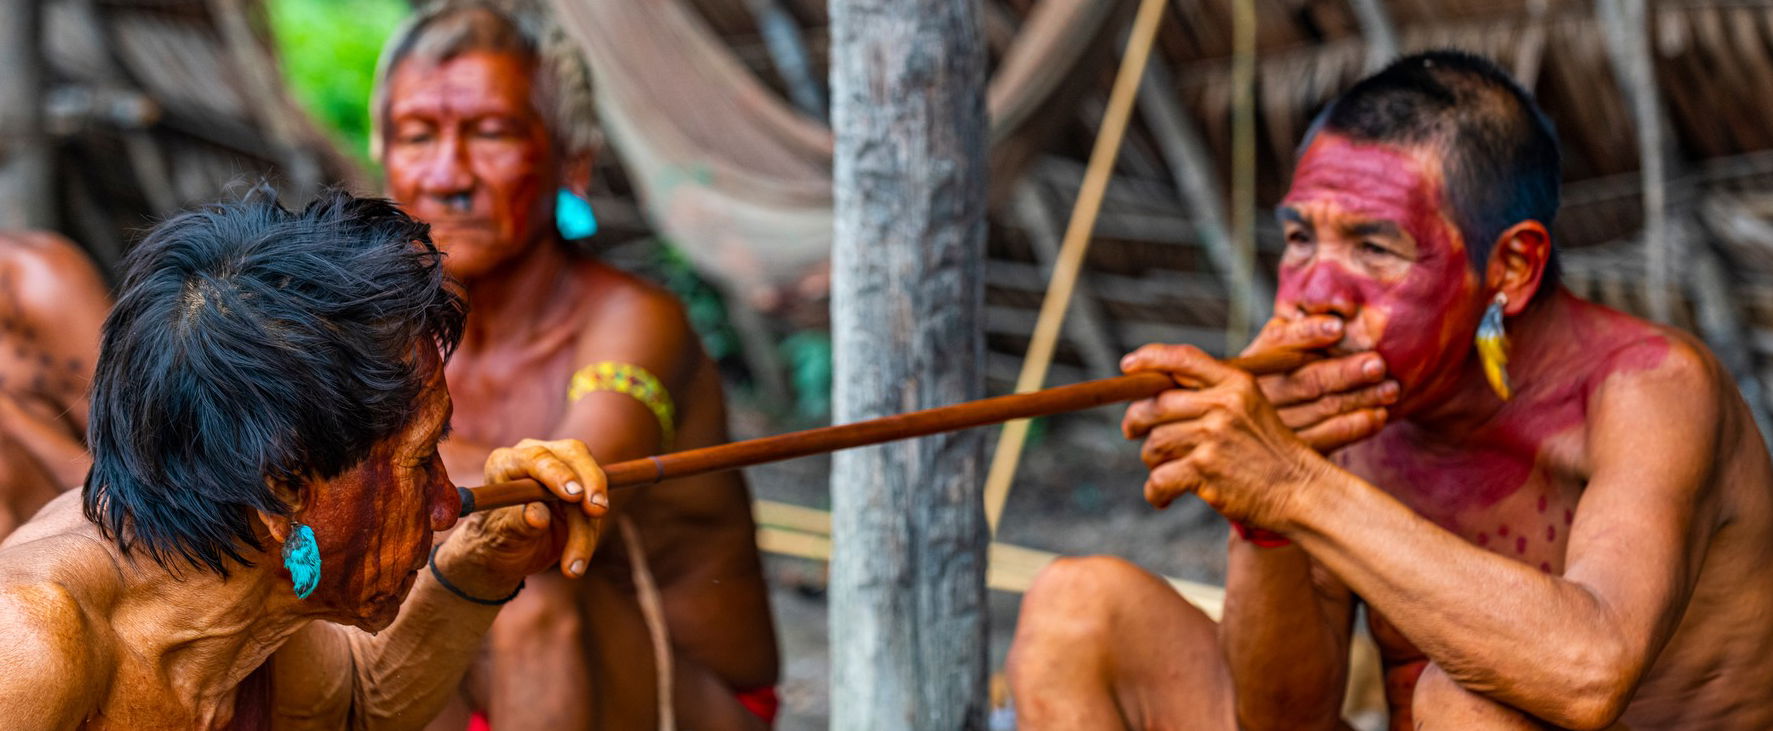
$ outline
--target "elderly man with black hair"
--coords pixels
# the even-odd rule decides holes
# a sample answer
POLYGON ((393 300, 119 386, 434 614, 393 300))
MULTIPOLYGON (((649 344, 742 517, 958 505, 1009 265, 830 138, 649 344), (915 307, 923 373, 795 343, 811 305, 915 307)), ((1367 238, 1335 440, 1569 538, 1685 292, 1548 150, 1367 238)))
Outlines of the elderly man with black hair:
POLYGON ((0 649, 0 707, 6 726, 24 728, 418 728, 430 720, 452 695, 500 605, 521 592, 523 578, 566 555, 589 555, 608 502, 602 472, 578 441, 527 442, 491 452, 485 479, 537 478, 564 501, 475 514, 434 550, 431 532, 455 525, 460 501, 436 448, 448 432, 451 404, 442 367, 461 336, 466 308, 449 286, 425 227, 384 201, 332 194, 293 214, 262 193, 242 203, 217 205, 174 217, 154 229, 128 257, 117 304, 105 322, 91 397, 92 468, 82 493, 59 497, 0 546, 0 621, 9 631, 0 649))
MULTIPOLYGON (((669 293, 600 261, 571 243, 588 231, 585 211, 596 131, 584 69, 573 52, 559 52, 535 17, 473 2, 441 2, 415 17, 387 43, 377 79, 372 137, 386 169, 389 195, 427 223, 475 314, 448 369, 457 433, 441 452, 452 468, 479 463, 493 445, 537 434, 583 439, 600 460, 611 462, 727 442, 721 378, 677 301, 669 293)), ((774 716, 778 658, 747 488, 737 472, 690 477, 617 496, 605 545, 594 562, 570 556, 563 576, 535 580, 493 626, 486 654, 464 685, 462 712, 438 723, 459 729, 477 712, 503 729, 654 728, 666 717, 693 728, 764 728, 774 716)))
POLYGON ((1130 406, 1125 431, 1144 442, 1147 499, 1158 507, 1193 492, 1234 522, 1223 623, 1217 627, 1157 578, 1115 558, 1072 559, 1050 566, 1026 596, 1010 664, 1022 728, 1337 728, 1356 604, 1364 604, 1384 663, 1392 728, 1502 728, 1763 729, 1773 726, 1773 465, 1743 398, 1710 352, 1688 336, 1578 299, 1558 286, 1549 226, 1558 206, 1559 164, 1555 134, 1530 97, 1490 62, 1461 53, 1435 52, 1403 58, 1333 101, 1309 132, 1279 214, 1287 237, 1276 300, 1277 321, 1255 347, 1268 347, 1303 328, 1321 332, 1320 345, 1338 361, 1389 370, 1391 387, 1316 398, 1325 383, 1293 376, 1257 381, 1186 347, 1148 346, 1127 357, 1125 369, 1165 371, 1186 387, 1130 406), (1331 415, 1307 430, 1301 414, 1331 415))

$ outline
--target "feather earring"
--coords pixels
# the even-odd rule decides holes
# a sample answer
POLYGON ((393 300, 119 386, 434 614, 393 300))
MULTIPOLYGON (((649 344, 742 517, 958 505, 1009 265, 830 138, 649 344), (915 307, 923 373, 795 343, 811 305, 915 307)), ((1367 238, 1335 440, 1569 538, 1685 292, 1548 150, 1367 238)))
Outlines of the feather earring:
POLYGON ((295 593, 298 599, 306 599, 317 586, 321 572, 321 561, 313 530, 306 524, 294 523, 289 537, 283 545, 282 553, 283 563, 290 573, 295 593))
POLYGON ((1512 394, 1511 384, 1506 370, 1510 345, 1504 326, 1503 320, 1507 297, 1499 291, 1482 316, 1476 335, 1476 346, 1488 382, 1503 401, 1509 400, 1512 394))

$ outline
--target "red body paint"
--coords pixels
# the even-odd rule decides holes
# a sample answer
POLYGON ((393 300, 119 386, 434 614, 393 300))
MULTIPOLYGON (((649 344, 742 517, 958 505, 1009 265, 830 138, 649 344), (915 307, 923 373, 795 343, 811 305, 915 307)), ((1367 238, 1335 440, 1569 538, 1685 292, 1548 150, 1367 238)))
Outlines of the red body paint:
MULTIPOLYGON (((1433 149, 1359 143, 1325 132, 1307 147, 1282 208, 1289 236, 1275 303, 1279 315, 1337 314, 1346 321, 1346 335, 1338 351, 1377 350, 1403 389, 1389 425, 1378 435, 1339 453, 1339 462, 1431 520, 1478 545, 1553 574, 1561 570, 1568 533, 1546 524, 1556 508, 1570 526, 1587 477, 1585 434, 1590 396, 1612 375, 1657 367, 1668 351, 1668 338, 1652 325, 1556 291, 1508 322, 1514 344, 1509 370, 1516 392, 1504 405, 1484 381, 1472 341, 1488 297, 1443 195, 1443 178, 1433 149), (1545 542, 1528 541, 1545 524, 1545 542)), ((1387 688, 1394 710, 1406 709, 1422 653, 1378 618, 1373 624, 1391 679, 1407 680, 1405 688, 1387 688)))

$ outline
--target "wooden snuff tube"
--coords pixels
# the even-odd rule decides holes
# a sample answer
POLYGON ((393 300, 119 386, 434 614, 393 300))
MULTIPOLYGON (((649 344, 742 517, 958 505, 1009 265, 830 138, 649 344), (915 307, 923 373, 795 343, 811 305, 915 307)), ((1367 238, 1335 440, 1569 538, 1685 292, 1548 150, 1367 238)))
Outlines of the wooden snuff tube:
MULTIPOLYGON (((1160 372, 1145 372, 1016 394, 1011 394, 840 425, 829 426, 603 465, 610 490, 639 487, 671 479, 745 467, 832 451, 1041 416, 1057 414, 1150 397, 1176 386, 1170 377, 1160 372)), ((458 487, 464 516, 473 512, 551 499, 553 495, 537 481, 524 479, 469 488, 458 487)), ((1319 356, 1299 351, 1270 351, 1226 360, 1226 364, 1260 376, 1290 371, 1319 356)))

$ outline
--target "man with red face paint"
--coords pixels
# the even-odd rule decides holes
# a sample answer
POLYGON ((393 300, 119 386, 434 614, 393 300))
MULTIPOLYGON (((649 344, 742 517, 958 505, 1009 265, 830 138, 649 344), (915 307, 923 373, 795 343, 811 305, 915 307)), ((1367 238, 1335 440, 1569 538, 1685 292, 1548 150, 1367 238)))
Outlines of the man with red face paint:
MULTIPOLYGON (((492 446, 535 434, 583 440, 600 461, 609 462, 727 441, 721 381, 677 301, 667 293, 575 250, 567 239, 590 183, 595 132, 590 114, 584 69, 543 50, 559 34, 527 15, 476 2, 445 2, 412 19, 386 46, 372 108, 390 194, 430 227, 474 313, 448 370, 456 434, 441 453, 452 469, 481 463, 492 446)), ((674 481, 616 497, 613 526, 593 561, 563 565, 568 576, 536 577, 495 623, 482 658, 466 679, 457 712, 440 719, 437 728, 490 723, 500 729, 653 728, 665 717, 693 728, 763 728, 774 711, 777 653, 746 486, 736 472, 674 481)))
MULTIPOLYGON (((1075 559, 1050 567, 1027 596, 1011 663, 1022 727, 1336 728, 1346 675, 1351 624, 1361 603, 1382 652, 1392 728, 1766 728, 1773 725, 1773 529, 1773 466, 1748 409, 1730 378, 1704 346, 1683 334, 1578 299, 1559 287, 1548 226, 1557 207, 1559 174, 1555 136, 1529 96, 1488 61, 1453 52, 1410 56, 1356 85, 1326 109, 1307 137, 1280 215, 1288 238, 1275 305, 1278 320, 1332 317, 1344 324, 1330 355, 1378 353, 1401 390, 1373 436, 1347 445, 1296 432, 1274 389, 1186 347, 1148 346, 1126 357, 1123 368, 1171 373, 1182 388, 1130 406, 1124 424, 1151 469, 1145 496, 1158 508, 1192 492, 1234 522, 1223 623, 1217 627, 1155 577, 1114 558, 1075 559)), ((1320 406, 1352 420, 1363 407, 1320 406)))
POLYGON ((86 392, 97 350, 99 329, 110 303, 107 288, 97 269, 73 243, 53 234, 37 232, 0 233, 0 539, 55 496, 79 484, 90 464, 84 445, 87 413, 86 392))

